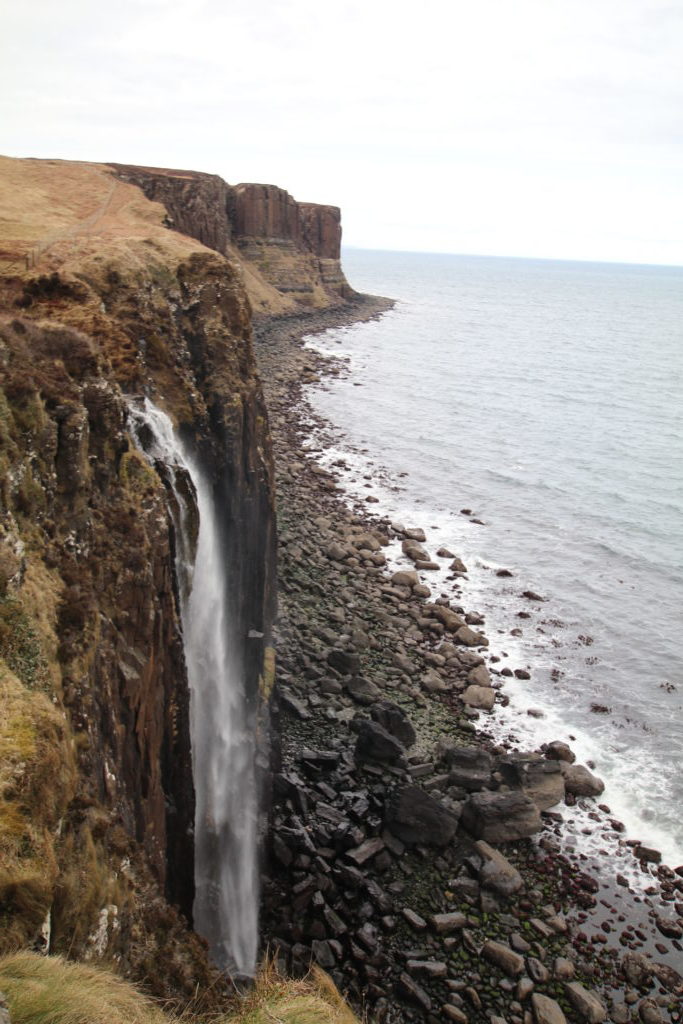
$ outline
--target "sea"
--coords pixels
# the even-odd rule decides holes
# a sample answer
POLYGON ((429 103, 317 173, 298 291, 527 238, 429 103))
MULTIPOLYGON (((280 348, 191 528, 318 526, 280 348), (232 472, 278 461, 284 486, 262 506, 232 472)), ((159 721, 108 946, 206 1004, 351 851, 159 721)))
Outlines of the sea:
MULTIPOLYGON (((452 575, 449 558, 435 558, 441 569, 422 575, 433 591, 484 615, 492 668, 514 673, 495 677, 507 705, 480 716, 479 727, 497 740, 527 751, 553 740, 563 740, 607 783, 601 801, 626 831, 596 825, 591 803, 564 810, 569 846, 587 855, 613 853, 626 874, 635 863, 627 838, 657 849, 672 868, 683 861, 683 268, 345 249, 342 260, 348 280, 357 291, 395 298, 395 307, 379 319, 327 332, 307 340, 317 351, 341 361, 341 371, 306 389, 318 426, 311 443, 338 475, 349 501, 410 527, 423 527, 431 556, 442 546, 461 557, 468 569, 465 579, 452 575)), ((405 564, 397 545, 390 552, 392 565, 405 564)))

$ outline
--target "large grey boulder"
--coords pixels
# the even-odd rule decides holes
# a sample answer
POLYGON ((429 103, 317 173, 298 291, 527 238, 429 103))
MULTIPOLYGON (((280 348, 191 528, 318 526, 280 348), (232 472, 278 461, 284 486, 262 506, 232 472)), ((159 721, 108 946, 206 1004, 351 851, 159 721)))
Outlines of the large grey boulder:
POLYGON ((479 874, 479 880, 482 885, 495 891, 504 896, 511 896, 522 888, 523 880, 518 870, 499 852, 482 839, 475 844, 477 850, 483 861, 479 874))
POLYGON ((510 787, 521 790, 530 797, 541 811, 549 809, 562 801, 565 796, 565 782, 559 761, 542 759, 536 756, 510 755, 500 759, 498 767, 505 781, 510 787))
POLYGON ((570 1001, 580 1016, 589 1024, 600 1024, 607 1019, 607 1011, 604 1005, 595 993, 587 989, 580 982, 570 982, 565 985, 565 991, 570 1001))
POLYGON ((448 844, 455 834, 458 825, 459 815, 439 802, 418 786, 410 785, 393 792, 386 804, 385 821, 387 828, 403 842, 407 845, 420 845, 442 847, 448 844))
POLYGON ((561 761, 561 769, 564 779, 566 792, 576 796, 599 796, 604 790, 604 782, 589 771, 585 766, 569 764, 561 761))
POLYGON ((416 742, 415 730, 406 713, 399 705, 387 700, 381 700, 373 706, 370 713, 372 718, 392 735, 407 749, 416 742))
POLYGON ((505 792, 498 791, 476 793, 472 794, 464 805, 462 816, 463 824, 472 835, 493 844, 510 841, 531 836, 541 829, 542 824, 539 810, 535 803, 524 794, 518 791, 505 792))
POLYGON ((470 685, 466 689, 462 695, 462 699, 465 704, 476 709, 491 711, 495 702, 495 692, 492 688, 470 685))
POLYGON ((566 1024, 566 1018, 559 1004, 554 1000, 546 996, 539 993, 533 993, 531 1001, 535 1024, 566 1024))
POLYGON ((491 782, 493 761, 491 755, 485 750, 475 747, 461 746, 449 740, 440 740, 437 746, 437 757, 449 767, 449 783, 460 787, 470 792, 475 792, 489 786, 491 782))
POLYGON ((377 762, 387 764, 398 764, 402 762, 404 755, 404 749, 401 743, 377 722, 366 720, 361 720, 354 725, 358 733, 354 755, 357 762, 377 762))

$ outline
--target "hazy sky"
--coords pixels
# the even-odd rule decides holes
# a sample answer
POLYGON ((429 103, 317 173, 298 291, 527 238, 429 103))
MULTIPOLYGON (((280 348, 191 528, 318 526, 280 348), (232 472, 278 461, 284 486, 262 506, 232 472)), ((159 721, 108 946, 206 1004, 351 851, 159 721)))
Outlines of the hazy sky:
POLYGON ((683 264, 683 0, 332 0, 120 0, 110 5, 89 0, 0 0, 0 151, 6 155, 130 162, 213 171, 228 180, 274 182, 299 199, 341 205, 346 244, 362 247, 655 262, 683 264))

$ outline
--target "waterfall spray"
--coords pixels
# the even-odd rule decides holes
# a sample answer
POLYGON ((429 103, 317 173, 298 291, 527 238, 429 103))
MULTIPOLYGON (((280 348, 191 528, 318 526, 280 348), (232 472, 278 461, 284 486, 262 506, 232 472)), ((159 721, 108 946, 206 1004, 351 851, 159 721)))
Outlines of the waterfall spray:
POLYGON ((190 688, 190 719, 194 783, 196 796, 195 837, 195 880, 194 927, 208 941, 215 964, 236 974, 253 975, 258 941, 257 796, 255 773, 254 722, 249 709, 244 680, 231 638, 223 548, 214 496, 202 471, 176 435, 169 417, 146 398, 143 402, 130 405, 130 426, 133 437, 148 460, 158 469, 174 498, 171 503, 176 535, 176 570, 179 586, 185 657, 190 688), (196 496, 199 524, 195 557, 191 524, 194 518, 192 490, 196 496))

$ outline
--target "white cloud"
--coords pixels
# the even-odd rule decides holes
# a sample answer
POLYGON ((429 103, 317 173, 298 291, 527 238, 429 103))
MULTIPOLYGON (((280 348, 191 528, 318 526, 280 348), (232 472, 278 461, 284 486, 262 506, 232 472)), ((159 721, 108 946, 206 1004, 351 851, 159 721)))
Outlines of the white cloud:
POLYGON ((140 162, 213 171, 231 180, 275 181, 300 198, 342 205, 347 242, 369 246, 683 262, 683 214, 681 199, 683 80, 683 10, 680 4, 653 0, 421 0, 420 4, 383 0, 343 0, 325 6, 314 0, 126 0, 108 10, 85 0, 37 0, 5 11, 0 78, 1 149, 10 154, 140 162))

